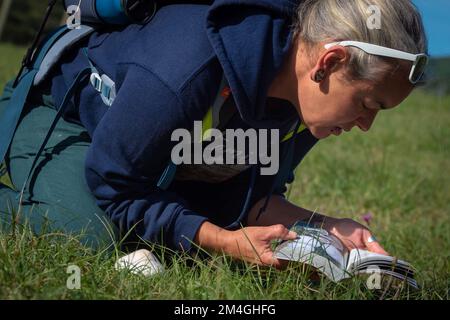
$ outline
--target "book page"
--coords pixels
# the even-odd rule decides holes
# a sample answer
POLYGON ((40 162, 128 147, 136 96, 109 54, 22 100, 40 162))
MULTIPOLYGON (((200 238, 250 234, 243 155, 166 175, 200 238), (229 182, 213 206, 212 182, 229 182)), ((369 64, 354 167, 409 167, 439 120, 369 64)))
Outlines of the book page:
POLYGON ((379 269, 380 274, 388 275, 401 280, 405 280, 409 285, 417 289, 418 285, 414 278, 415 269, 408 262, 389 256, 379 254, 360 249, 354 249, 350 251, 347 268, 349 272, 354 274, 369 273, 373 273, 375 268, 379 269))
POLYGON ((350 252, 347 264, 347 270, 351 271, 354 270, 359 269, 359 266, 376 265, 386 265, 395 266, 395 267, 409 270, 414 271, 414 268, 407 262, 393 257, 380 254, 361 249, 352 249, 350 252))
POLYGON ((284 260, 296 261, 309 264, 320 270, 332 280, 338 281, 346 276, 346 264, 348 253, 346 249, 338 239, 323 229, 310 228, 304 227, 298 228, 295 230, 298 235, 297 239, 283 242, 277 246, 274 252, 274 257, 284 260))

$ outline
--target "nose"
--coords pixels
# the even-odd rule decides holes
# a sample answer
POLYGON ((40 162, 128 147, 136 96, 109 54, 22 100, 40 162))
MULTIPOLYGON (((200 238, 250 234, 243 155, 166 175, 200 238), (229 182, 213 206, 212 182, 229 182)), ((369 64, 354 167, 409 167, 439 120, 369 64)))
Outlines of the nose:
POLYGON ((375 119, 378 112, 376 109, 374 112, 362 116, 356 120, 356 124, 362 131, 367 132, 371 127, 375 119))

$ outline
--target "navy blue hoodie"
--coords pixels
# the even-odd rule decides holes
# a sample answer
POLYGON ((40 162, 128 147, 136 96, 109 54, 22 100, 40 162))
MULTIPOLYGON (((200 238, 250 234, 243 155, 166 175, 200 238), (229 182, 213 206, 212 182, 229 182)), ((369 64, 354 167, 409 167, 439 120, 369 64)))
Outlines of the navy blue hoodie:
MULTIPOLYGON (((286 191, 285 184, 293 181, 292 171, 317 141, 307 130, 280 145, 281 161, 289 161, 289 175, 284 177, 256 175, 254 184, 249 183, 255 168, 250 168, 220 183, 194 180, 175 180, 166 191, 157 188, 156 184, 170 157, 171 150, 175 143, 171 141, 171 133, 178 128, 192 129, 193 121, 202 119, 214 100, 223 74, 228 79, 234 103, 238 111, 227 127, 231 128, 278 128, 282 137, 300 119, 294 107, 286 100, 266 98, 268 87, 280 68, 291 44, 292 36, 290 28, 297 3, 287 0, 217 0, 212 7, 197 5, 175 5, 162 8, 150 22, 144 26, 130 25, 120 30, 105 30, 94 33, 85 44, 90 59, 102 73, 106 74, 116 82, 118 94, 111 108, 105 105, 96 91, 88 84, 80 90, 64 118, 80 123, 86 128, 92 139, 85 163, 85 178, 99 205, 124 234, 133 228, 132 234, 149 241, 161 243, 173 249, 190 250, 195 236, 201 224, 206 220, 227 228, 240 217, 243 224, 242 208, 247 198, 250 208, 259 200, 271 194, 282 194, 286 191)), ((83 51, 76 49, 66 57, 52 80, 52 94, 58 104, 77 72, 89 63, 83 51)))

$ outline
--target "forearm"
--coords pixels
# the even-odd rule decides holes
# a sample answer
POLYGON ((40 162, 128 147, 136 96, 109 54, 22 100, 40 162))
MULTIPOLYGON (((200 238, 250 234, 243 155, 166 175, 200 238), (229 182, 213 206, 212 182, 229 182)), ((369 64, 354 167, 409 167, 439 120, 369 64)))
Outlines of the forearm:
POLYGON ((334 218, 325 216, 325 215, 302 208, 293 204, 281 196, 273 195, 270 199, 267 207, 265 211, 261 213, 261 214, 257 220, 256 219, 259 210, 263 205, 266 199, 264 198, 258 201, 251 209, 247 220, 247 225, 252 226, 267 226, 280 223, 287 227, 299 220, 303 220, 310 223, 326 225, 327 221, 334 220, 334 218))
MULTIPOLYGON (((287 227, 291 226, 295 222, 299 220, 326 226, 327 221, 334 220, 334 218, 323 215, 319 213, 310 211, 293 204, 281 196, 274 195, 271 198, 266 209, 256 221, 256 219, 259 209, 264 205, 265 197, 257 202, 250 211, 248 216, 247 223, 248 226, 269 226, 277 224, 282 224, 287 227)), ((230 250, 230 240, 232 237, 232 231, 219 227, 205 220, 198 230, 194 240, 195 243, 207 251, 226 252, 230 250)))

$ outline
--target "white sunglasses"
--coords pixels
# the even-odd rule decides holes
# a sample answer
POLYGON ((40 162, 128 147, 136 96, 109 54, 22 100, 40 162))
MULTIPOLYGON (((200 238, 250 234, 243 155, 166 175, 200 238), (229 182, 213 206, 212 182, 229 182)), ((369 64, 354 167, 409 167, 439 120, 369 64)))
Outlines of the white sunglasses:
POLYGON ((425 54, 413 54, 398 50, 385 47, 363 42, 353 41, 341 41, 337 42, 329 43, 324 46, 327 50, 336 45, 347 47, 350 46, 358 48, 364 51, 369 54, 411 61, 413 62, 413 64, 410 73, 409 77, 409 81, 413 84, 417 84, 421 79, 424 73, 429 57, 425 54))

